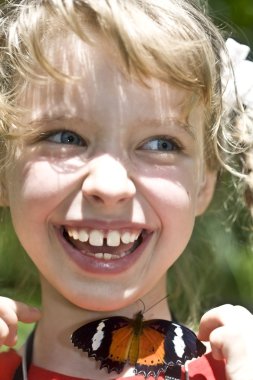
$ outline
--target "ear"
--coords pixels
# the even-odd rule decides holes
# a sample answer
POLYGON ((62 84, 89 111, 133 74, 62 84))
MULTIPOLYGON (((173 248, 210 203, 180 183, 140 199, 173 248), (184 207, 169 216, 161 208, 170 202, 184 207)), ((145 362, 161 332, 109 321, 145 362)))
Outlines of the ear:
POLYGON ((217 178, 217 172, 206 169, 203 180, 200 186, 199 192, 197 197, 196 210, 196 216, 203 214, 207 208, 211 201, 213 196, 216 184, 217 178))

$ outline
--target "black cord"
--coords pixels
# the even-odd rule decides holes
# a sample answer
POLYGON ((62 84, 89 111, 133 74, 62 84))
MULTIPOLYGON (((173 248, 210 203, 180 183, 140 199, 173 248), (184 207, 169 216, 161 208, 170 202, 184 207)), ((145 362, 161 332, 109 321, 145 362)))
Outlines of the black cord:
MULTIPOLYGON (((25 347, 25 365, 27 373, 28 373, 30 366, 32 362, 33 346, 35 331, 35 329, 34 329, 28 338, 25 347)), ((14 375, 13 380, 24 380, 23 375, 23 371, 22 362, 21 362, 14 375)))

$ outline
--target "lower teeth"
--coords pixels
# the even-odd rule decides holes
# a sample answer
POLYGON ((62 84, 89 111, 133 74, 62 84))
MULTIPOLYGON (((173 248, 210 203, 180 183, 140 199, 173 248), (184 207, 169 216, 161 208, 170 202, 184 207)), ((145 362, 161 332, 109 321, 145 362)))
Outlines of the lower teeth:
POLYGON ((128 253, 124 252, 119 255, 115 255, 108 253, 88 253, 86 252, 87 255, 93 257, 95 256, 96 258, 106 260, 112 260, 119 259, 127 255, 127 254, 128 253))

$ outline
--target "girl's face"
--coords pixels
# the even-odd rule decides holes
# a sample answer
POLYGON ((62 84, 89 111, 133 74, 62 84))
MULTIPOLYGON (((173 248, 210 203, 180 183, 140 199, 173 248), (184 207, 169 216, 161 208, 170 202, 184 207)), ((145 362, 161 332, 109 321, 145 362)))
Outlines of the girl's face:
POLYGON ((211 197, 216 174, 206 171, 203 158, 203 116, 201 107, 193 106, 192 96, 184 90, 168 86, 155 80, 148 80, 148 87, 124 76, 105 43, 98 41, 96 47, 90 47, 74 38, 70 37, 52 44, 49 55, 54 53, 54 63, 64 71, 81 77, 76 81, 61 83, 50 79, 47 85, 28 84, 20 101, 28 110, 24 121, 35 129, 36 137, 17 152, 15 161, 7 177, 8 199, 15 228, 21 242, 47 282, 69 301, 78 306, 93 310, 113 310, 126 306, 151 290, 183 251, 192 233, 195 217, 205 209, 211 197))

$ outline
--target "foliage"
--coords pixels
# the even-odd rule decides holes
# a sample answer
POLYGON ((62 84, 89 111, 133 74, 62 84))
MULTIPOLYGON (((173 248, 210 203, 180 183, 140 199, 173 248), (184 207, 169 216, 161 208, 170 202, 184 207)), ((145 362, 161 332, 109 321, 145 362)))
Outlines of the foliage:
POLYGON ((248 45, 253 49, 253 4, 252 0, 209 0, 209 4, 210 10, 211 15, 217 24, 223 28, 230 36, 238 40, 238 42, 244 43, 248 45))
POLYGON ((189 314, 198 321, 202 313, 208 309, 225 303, 240 304, 245 306, 253 312, 253 265, 252 236, 251 232, 252 224, 250 213, 243 206, 243 200, 238 197, 237 186, 231 176, 223 174, 219 180, 213 201, 207 212, 197 220, 191 241, 181 258, 177 261, 174 269, 169 271, 169 293, 178 295, 170 300, 174 312, 179 320, 187 320, 189 314), (190 298, 192 302, 188 303, 190 298))
POLYGON ((35 304, 39 302, 39 289, 37 271, 31 261, 26 254, 20 244, 13 229, 8 209, 0 209, 0 226, 1 224, 0 233, 0 281, 1 295, 6 296, 15 297, 15 299, 30 302, 35 304))

